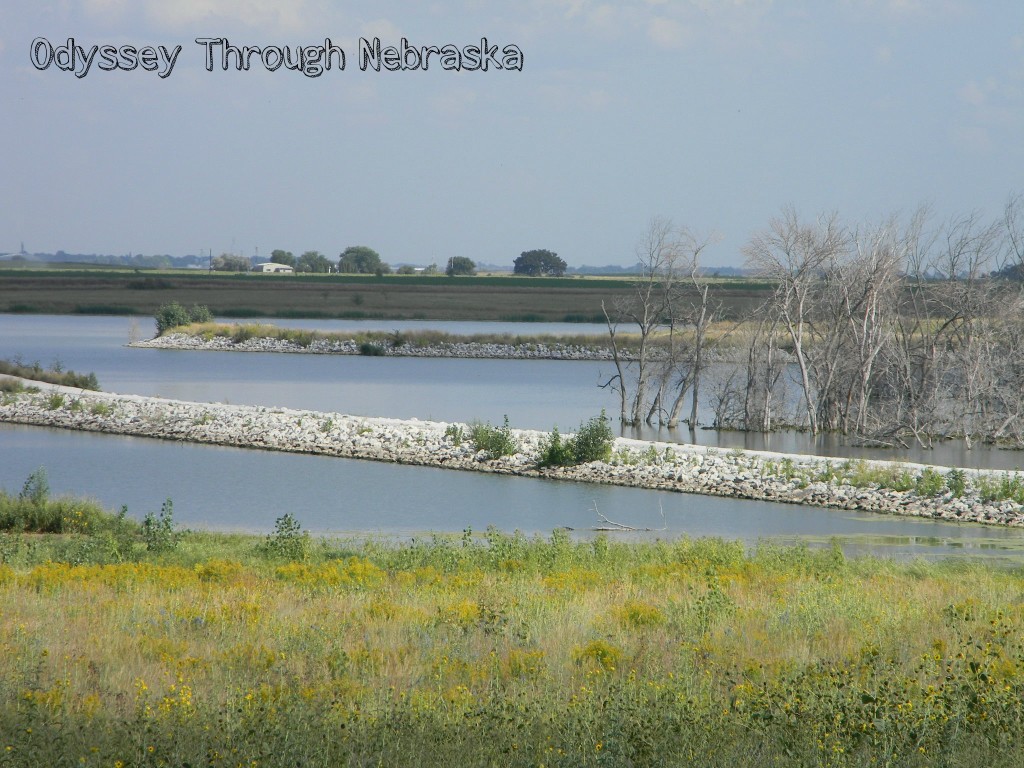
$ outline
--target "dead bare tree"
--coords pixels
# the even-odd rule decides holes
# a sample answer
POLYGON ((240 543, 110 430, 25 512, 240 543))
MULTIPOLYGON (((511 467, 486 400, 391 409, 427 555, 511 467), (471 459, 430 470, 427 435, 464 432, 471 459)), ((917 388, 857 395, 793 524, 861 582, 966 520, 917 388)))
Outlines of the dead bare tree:
POLYGON ((817 399, 810 380, 810 364, 807 347, 813 304, 813 294, 822 273, 846 246, 846 237, 836 214, 821 216, 814 225, 802 224, 793 207, 787 207, 780 218, 773 219, 767 231, 756 234, 744 250, 748 264, 764 276, 776 281, 777 287, 774 299, 775 310, 788 334, 798 368, 808 427, 813 435, 819 431, 817 399))
POLYGON ((669 219, 653 218, 638 245, 636 253, 642 269, 640 278, 635 281, 632 295, 615 300, 610 307, 602 302, 616 373, 604 386, 616 386, 620 396, 620 418, 623 424, 634 426, 655 420, 673 427, 677 423, 685 392, 698 383, 708 344, 707 331, 714 316, 714 308, 705 286, 701 287, 697 279, 700 257, 712 238, 700 238, 685 228, 677 229, 669 219), (635 352, 627 358, 619 341, 619 333, 624 326, 636 336, 635 352), (694 284, 699 300, 687 303, 682 297, 680 289, 685 275, 694 284), (685 339, 683 333, 690 324, 696 329, 693 340, 685 339), (670 399, 672 404, 669 409, 663 404, 670 399))
POLYGON ((653 364, 651 349, 651 336, 670 314, 671 290, 680 253, 679 244, 671 220, 657 217, 651 220, 636 249, 637 258, 642 267, 642 275, 634 282, 632 295, 614 301, 610 310, 603 301, 602 308, 608 329, 616 373, 606 385, 614 383, 620 394, 620 419, 623 424, 636 426, 641 423, 648 401, 648 390, 653 364), (617 339, 619 325, 624 322, 634 329, 637 336, 637 348, 632 362, 625 359, 617 339), (636 374, 626 371, 630 367, 636 374))
POLYGON ((892 321, 897 311, 907 250, 905 238, 901 234, 897 219, 893 216, 879 225, 863 227, 852 235, 853 250, 851 258, 843 265, 838 280, 843 313, 851 343, 852 355, 851 362, 855 364, 848 391, 841 427, 843 432, 864 435, 869 432, 870 399, 878 358, 890 337, 892 321))
POLYGON ((692 340, 684 353, 679 353, 674 344, 670 343, 670 359, 675 367, 684 369, 685 375, 674 378, 675 396, 664 424, 671 428, 678 426, 680 414, 688 392, 690 396, 690 415, 687 421, 691 430, 698 426, 698 411, 702 377, 708 354, 726 339, 729 333, 725 332, 713 339, 709 337, 708 331, 721 312, 721 303, 713 300, 710 294, 710 283, 700 278, 700 259, 703 252, 710 243, 709 239, 698 240, 689 230, 681 233, 683 240, 683 252, 687 261, 689 286, 693 291, 695 298, 688 300, 677 298, 670 305, 674 316, 670 319, 674 333, 676 325, 681 324, 692 330, 692 340))

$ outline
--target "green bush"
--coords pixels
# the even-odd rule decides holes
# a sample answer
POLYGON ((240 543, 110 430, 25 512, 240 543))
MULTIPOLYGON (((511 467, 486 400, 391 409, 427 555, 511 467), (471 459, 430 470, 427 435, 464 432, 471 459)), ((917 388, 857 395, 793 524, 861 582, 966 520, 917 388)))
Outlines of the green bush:
POLYGON ((379 344, 371 342, 365 341, 360 343, 358 347, 360 355, 369 356, 381 356, 385 355, 385 348, 379 344))
POLYGON ((920 496, 928 496, 932 497, 942 495, 946 489, 946 484, 945 480, 941 474, 932 468, 926 468, 918 478, 915 485, 915 492, 920 496))
POLYGON ((520 447, 511 434, 508 418, 506 414, 502 427, 494 427, 489 424, 481 423, 475 423, 471 425, 469 439, 475 450, 485 452, 490 459, 494 459, 515 454, 519 452, 520 447))
POLYGON ((610 458, 614 438, 609 424, 609 420, 603 409, 600 416, 594 417, 582 425, 571 441, 571 448, 574 459, 578 463, 584 463, 596 461, 606 461, 610 458))
POLYGON ((538 467, 561 466, 568 466, 576 463, 570 442, 563 441, 556 425, 547 440, 542 447, 538 463, 538 467))
POLYGON ((158 336, 162 334, 171 328, 188 325, 192 323, 209 322, 213 320, 212 312, 205 306, 195 305, 190 309, 176 302, 159 306, 155 316, 158 336))
POLYGON ((17 499, 27 502, 37 506, 42 506, 47 502, 49 494, 49 486, 47 473, 45 467, 40 467, 28 476, 17 499))
POLYGON ((945 482, 948 489, 956 498, 960 498, 964 495, 966 488, 966 473, 961 469, 955 468, 950 470, 947 474, 945 482))
POLYGON ((563 440, 556 426, 542 449, 538 463, 539 467, 558 466, 567 466, 598 461, 608 461, 611 457, 614 438, 606 415, 603 410, 600 416, 594 417, 582 424, 576 434, 567 441, 563 440))

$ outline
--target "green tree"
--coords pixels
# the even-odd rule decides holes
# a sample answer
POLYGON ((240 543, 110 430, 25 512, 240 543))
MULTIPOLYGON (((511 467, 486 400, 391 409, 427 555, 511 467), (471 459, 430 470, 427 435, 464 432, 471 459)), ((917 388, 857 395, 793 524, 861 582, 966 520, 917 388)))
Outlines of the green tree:
POLYGON ((327 273, 331 271, 332 264, 328 258, 317 251, 307 251, 298 258, 296 265, 296 271, 300 272, 317 273, 327 273))
POLYGON ((565 261, 558 257, 556 253, 545 249, 537 249, 523 252, 514 262, 514 273, 519 275, 538 276, 560 276, 564 275, 567 265, 565 261))
POLYGON ((295 268, 297 265, 297 261, 294 255, 290 252, 279 249, 272 250, 270 262, 286 265, 295 268))
POLYGON ((251 266, 251 260, 243 256, 226 253, 212 259, 212 269, 216 271, 223 271, 246 272, 250 270, 251 266))
POLYGON ((446 273, 449 277, 459 275, 475 275, 476 265, 472 260, 466 257, 457 256, 449 258, 446 269, 446 273))
POLYGON ((375 274, 384 267, 380 255, 374 250, 366 246, 348 246, 339 256, 339 271, 343 273, 366 274, 375 274))

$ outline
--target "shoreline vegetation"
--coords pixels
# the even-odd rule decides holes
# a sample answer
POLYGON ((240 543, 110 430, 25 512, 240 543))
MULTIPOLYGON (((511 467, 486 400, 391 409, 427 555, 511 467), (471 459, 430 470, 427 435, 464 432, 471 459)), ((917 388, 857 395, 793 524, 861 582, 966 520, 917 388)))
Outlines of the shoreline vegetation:
POLYGON ((737 498, 807 504, 822 507, 1024 527, 1024 476, 1017 472, 952 468, 883 461, 847 461, 820 457, 710 448, 701 446, 611 438, 610 431, 602 433, 603 417, 595 417, 572 436, 486 425, 375 418, 304 410, 190 402, 97 392, 40 383, 0 394, 0 421, 183 441, 354 458, 415 465, 657 489, 737 498))
MULTIPOLYGON (((613 354, 606 334, 553 335, 549 334, 526 335, 501 333, 453 334, 435 330, 332 332, 287 328, 261 323, 230 324, 207 322, 167 328, 153 339, 133 342, 128 346, 143 348, 324 354, 467 358, 590 360, 611 360, 613 354)), ((623 343, 624 357, 631 357, 634 352, 627 336, 623 343)))
POLYGON ((139 523, 77 499, 49 499, 44 471, 36 471, 17 496, 0 492, 0 737, 0 762, 5 765, 100 766, 218 765, 270 767, 302 765, 505 766, 701 765, 942 766, 1016 766, 1024 746, 1024 623, 1022 572, 979 562, 902 563, 868 557, 846 558, 838 548, 757 546, 712 539, 622 543, 606 535, 575 542, 561 529, 544 538, 489 531, 402 542, 314 539, 287 513, 265 537, 177 530, 170 501, 139 523))

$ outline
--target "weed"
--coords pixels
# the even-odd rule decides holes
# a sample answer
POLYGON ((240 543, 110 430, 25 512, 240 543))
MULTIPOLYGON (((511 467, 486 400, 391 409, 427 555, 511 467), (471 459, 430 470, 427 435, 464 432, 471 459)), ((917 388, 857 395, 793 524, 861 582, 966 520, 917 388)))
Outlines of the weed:
POLYGON ((622 658, 622 650, 604 640, 594 640, 584 646, 575 649, 573 655, 577 664, 594 666, 599 670, 605 672, 613 672, 619 665, 622 658))
POLYGON ((506 414, 502 427, 494 427, 489 424, 476 422, 470 425, 469 439, 475 450, 486 454, 489 459, 495 459, 516 454, 520 451, 520 446, 512 436, 508 418, 506 414))
POLYGON ((446 428, 444 434, 445 438, 451 442, 455 446, 459 446, 467 439, 462 424, 449 424, 446 428))
POLYGON ((95 416, 109 416, 114 413, 114 410, 109 403, 103 402, 93 402, 89 408, 89 413, 95 416))
POLYGON ((945 480, 941 474, 930 467, 925 469, 917 479, 915 483, 915 492, 920 496, 934 497, 942 495, 946 490, 946 484, 945 480))
POLYGON ((47 473, 45 467, 40 467, 31 473, 24 483, 21 491, 19 495, 19 500, 28 502, 36 506, 41 506, 45 504, 49 496, 49 485, 47 473))
POLYGON ((142 523, 142 535, 148 551, 155 554, 161 554, 176 550, 182 534, 175 530, 173 519, 173 503, 169 497, 163 504, 159 514, 147 513, 142 523))
POLYGON ((964 495, 966 488, 966 474, 962 469, 954 468, 947 473, 945 481, 946 486, 955 498, 960 498, 964 495))
POLYGON ((310 551, 311 542, 308 532, 303 531, 300 523, 290 512, 278 517, 275 523, 275 530, 267 536, 262 545, 263 552, 272 557, 292 561, 303 561, 307 559, 310 551))

